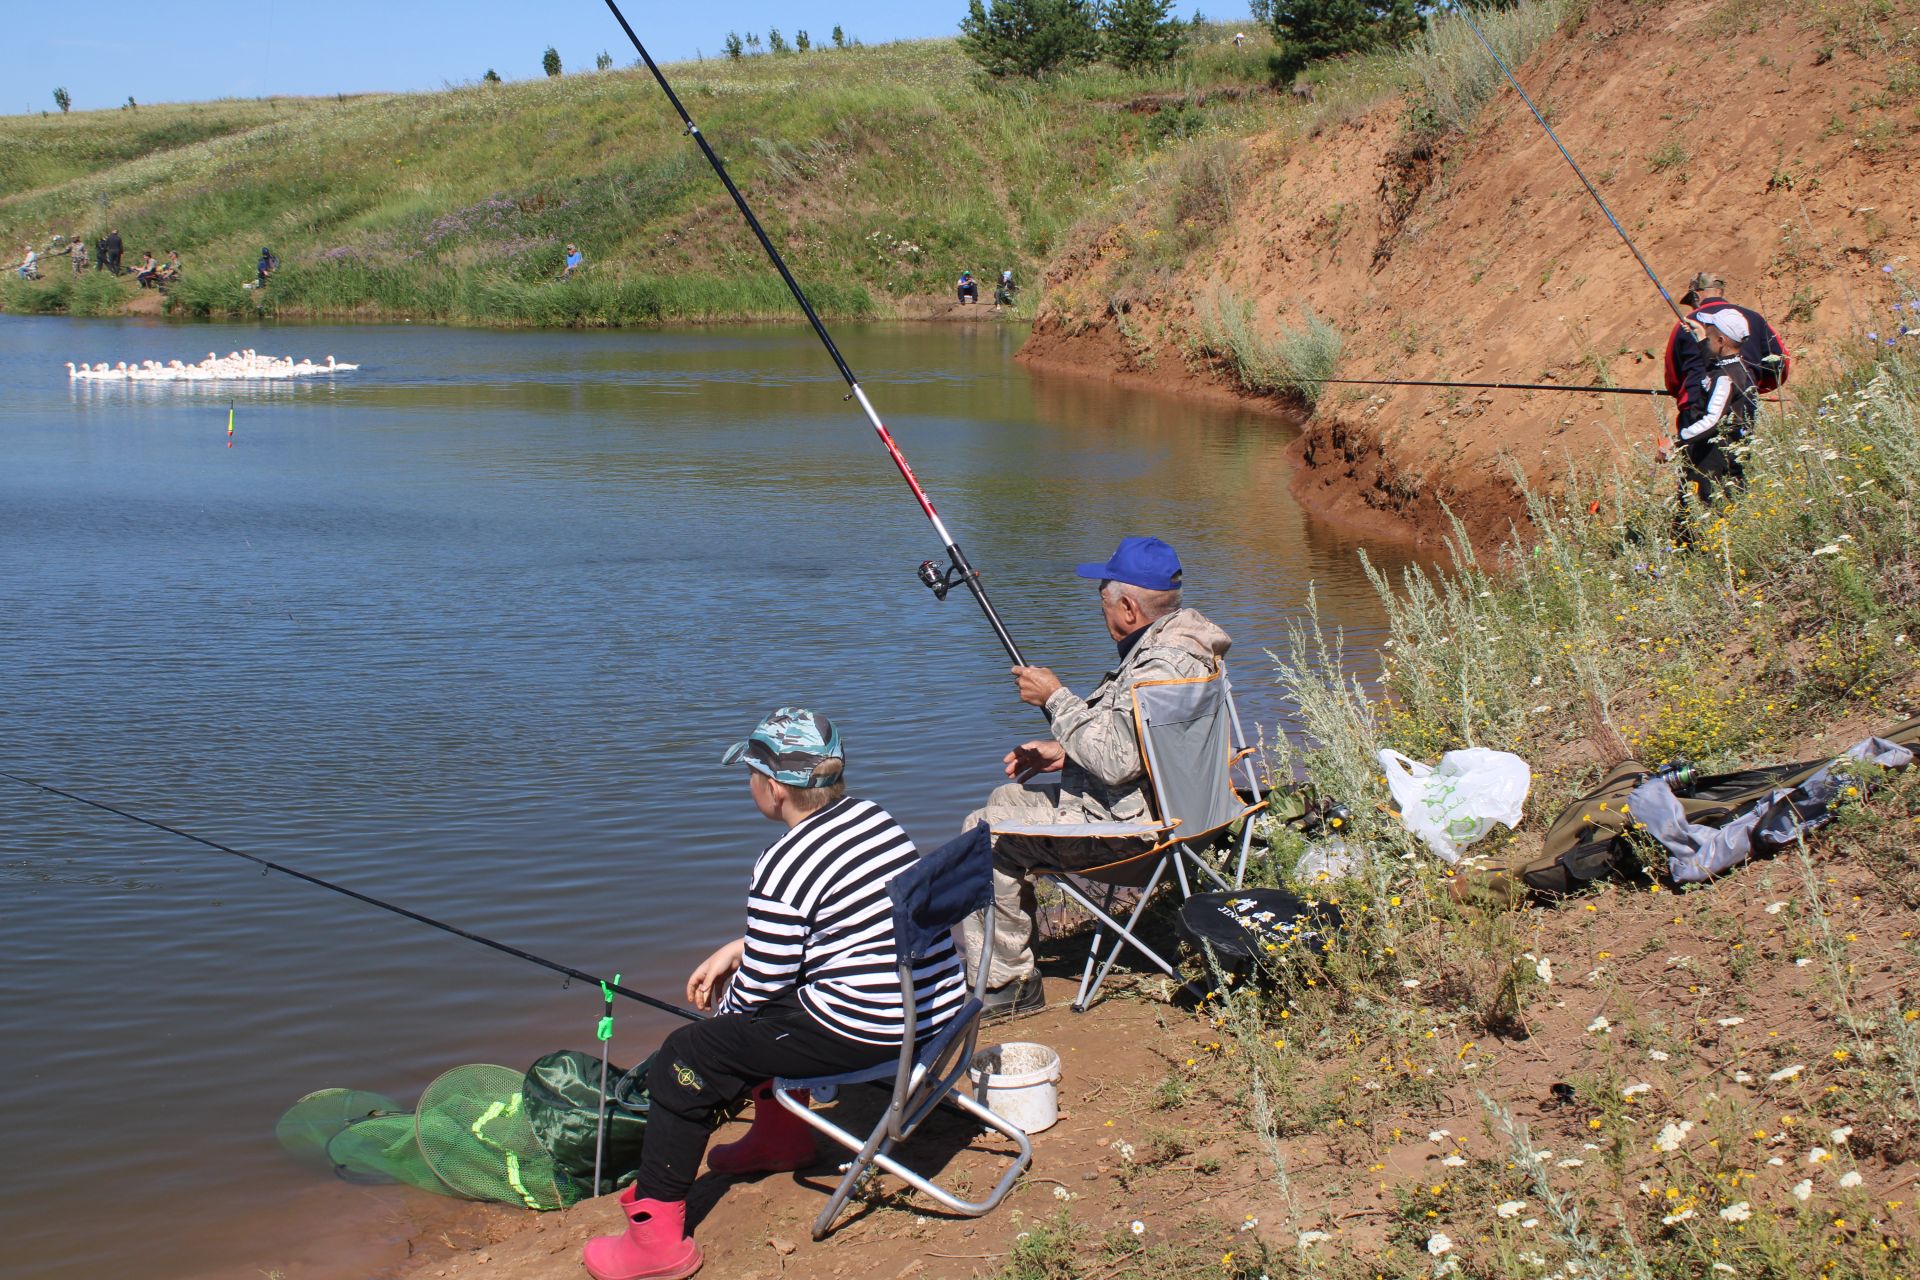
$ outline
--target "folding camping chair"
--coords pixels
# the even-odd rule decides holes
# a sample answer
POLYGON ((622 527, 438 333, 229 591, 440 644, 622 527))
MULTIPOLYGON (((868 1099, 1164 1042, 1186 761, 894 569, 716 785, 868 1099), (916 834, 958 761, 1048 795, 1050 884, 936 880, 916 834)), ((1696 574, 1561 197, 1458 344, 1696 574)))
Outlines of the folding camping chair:
MULTIPOLYGON (((859 1182, 876 1165, 951 1209, 975 1217, 995 1208, 1033 1160, 1029 1135, 989 1110, 963 1087, 975 1050, 985 987, 985 965, 965 1003, 930 1039, 918 1044, 911 1015, 898 1061, 832 1077, 774 1080, 773 1093, 781 1105, 855 1154, 843 1178, 812 1226, 813 1239, 822 1239, 859 1182), (966 1201, 896 1161, 890 1153, 945 1101, 1015 1142, 1019 1153, 982 1201, 966 1201), (795 1092, 805 1089, 824 1102, 843 1086, 884 1080, 891 1076, 894 1090, 887 1111, 864 1141, 808 1106, 795 1092)), ((916 964, 964 920, 985 908, 988 930, 992 926, 993 894, 990 832, 983 824, 920 859, 916 865, 889 881, 904 1008, 917 1010, 913 973, 916 964)))
POLYGON ((1193 896, 1189 867, 1226 891, 1242 885, 1254 825, 1247 821, 1240 835, 1231 886, 1205 855, 1233 823, 1264 806, 1264 792, 1253 765, 1223 664, 1217 664, 1210 675, 1193 679, 1141 681, 1133 689, 1133 709, 1155 820, 995 827, 996 834, 1046 838, 1090 838, 1123 842, 1152 841, 1152 847, 1105 864, 1085 868, 1034 867, 1032 873, 1051 882, 1098 921, 1073 1010, 1084 1012, 1124 948, 1130 946, 1169 976, 1175 976, 1174 966, 1137 936, 1135 929, 1154 892, 1170 867, 1183 899, 1193 896), (1148 874, 1134 907, 1123 923, 1113 915, 1115 894, 1136 882, 1143 870, 1148 874), (1075 885, 1075 878, 1106 886, 1101 903, 1075 885), (1235 786, 1236 769, 1244 777, 1246 797, 1235 786), (1115 935, 1103 963, 1100 954, 1109 934, 1115 935))

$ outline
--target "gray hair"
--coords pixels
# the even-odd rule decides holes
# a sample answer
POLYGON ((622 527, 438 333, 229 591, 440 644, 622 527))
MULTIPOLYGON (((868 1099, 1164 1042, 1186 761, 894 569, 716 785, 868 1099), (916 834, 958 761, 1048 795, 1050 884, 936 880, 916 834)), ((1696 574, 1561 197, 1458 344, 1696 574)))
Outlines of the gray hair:
POLYGON ((1112 604, 1123 598, 1132 599, 1150 623, 1176 611, 1181 607, 1182 592, 1178 587, 1166 590, 1153 590, 1115 580, 1108 580, 1101 589, 1101 596, 1112 604))

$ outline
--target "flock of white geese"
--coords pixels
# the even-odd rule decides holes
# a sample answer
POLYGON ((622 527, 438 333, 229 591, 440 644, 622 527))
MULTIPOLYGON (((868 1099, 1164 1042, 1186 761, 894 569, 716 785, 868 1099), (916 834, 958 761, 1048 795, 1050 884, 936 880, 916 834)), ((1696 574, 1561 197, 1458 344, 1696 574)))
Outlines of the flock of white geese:
POLYGON ((284 379, 326 375, 358 369, 358 364, 339 362, 330 354, 321 362, 260 354, 251 348, 220 357, 209 351, 205 360, 190 365, 176 359, 165 363, 147 359, 132 365, 123 361, 110 365, 104 362, 93 364, 66 362, 72 381, 188 381, 284 379))

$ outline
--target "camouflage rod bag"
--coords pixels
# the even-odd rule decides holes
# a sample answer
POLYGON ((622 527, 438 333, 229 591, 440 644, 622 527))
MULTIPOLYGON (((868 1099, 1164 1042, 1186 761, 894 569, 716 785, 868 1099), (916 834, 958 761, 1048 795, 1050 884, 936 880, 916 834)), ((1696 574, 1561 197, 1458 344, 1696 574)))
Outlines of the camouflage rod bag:
MULTIPOLYGON (((1565 807, 1547 830, 1539 853, 1514 872, 1528 887, 1538 893, 1559 896, 1575 893, 1597 878, 1618 868, 1629 851, 1623 836, 1635 819, 1628 810, 1628 797, 1645 782, 1665 776, 1687 822, 1702 826, 1721 826, 1750 807, 1773 799, 1778 791, 1794 789, 1834 763, 1838 756, 1825 756, 1815 760, 1758 767, 1696 778, 1684 764, 1655 769, 1633 759, 1616 764, 1589 792, 1565 807)), ((1877 736, 1889 743, 1905 746, 1920 742, 1920 719, 1916 717, 1877 736)))

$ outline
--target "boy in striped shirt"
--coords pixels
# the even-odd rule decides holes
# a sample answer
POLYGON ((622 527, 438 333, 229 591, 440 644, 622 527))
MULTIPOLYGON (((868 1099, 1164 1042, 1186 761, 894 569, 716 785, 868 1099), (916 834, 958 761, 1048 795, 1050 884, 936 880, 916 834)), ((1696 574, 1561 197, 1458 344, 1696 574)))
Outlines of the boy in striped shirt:
POLYGON ((687 981, 688 1002, 717 1016, 673 1031, 655 1055, 648 1074, 651 1108, 641 1168, 620 1201, 630 1221, 626 1234, 590 1240, 583 1259, 594 1280, 680 1280, 700 1269, 702 1251, 684 1231, 685 1203, 716 1115, 751 1090, 756 1105, 747 1137, 706 1154, 711 1171, 732 1175, 801 1169, 816 1158, 810 1128, 771 1097, 770 1078, 836 1075, 892 1060, 899 1054, 907 1016, 914 1016, 917 1036, 934 1033, 965 1000, 962 966, 952 945, 932 951, 915 972, 916 1010, 903 1009, 887 882, 919 857, 910 839, 884 808, 845 794, 844 753, 838 731, 828 719, 803 708, 779 708, 723 756, 723 764, 744 763, 756 808, 788 829, 756 860, 748 897, 746 933, 702 961, 687 981))

